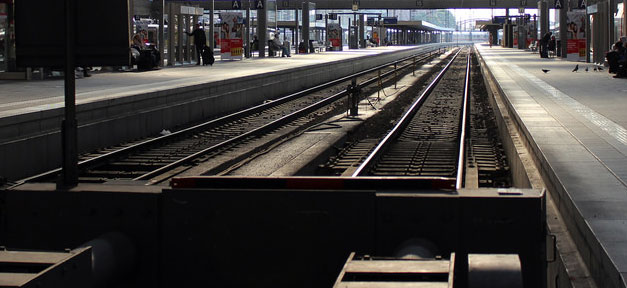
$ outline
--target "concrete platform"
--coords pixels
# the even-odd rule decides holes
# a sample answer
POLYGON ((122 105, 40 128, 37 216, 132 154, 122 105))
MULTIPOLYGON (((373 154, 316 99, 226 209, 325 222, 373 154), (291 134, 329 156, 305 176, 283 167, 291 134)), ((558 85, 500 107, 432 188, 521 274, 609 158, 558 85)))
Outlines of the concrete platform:
POLYGON ((571 62, 558 59, 541 59, 538 55, 523 50, 477 45, 479 51, 506 98, 512 115, 524 134, 554 201, 561 213, 583 259, 599 287, 626 287, 627 267, 627 155, 627 100, 627 79, 615 79, 606 70, 595 72, 593 63, 571 62), (571 72, 578 63, 579 71, 571 72), (549 69, 548 73, 543 73, 542 69, 549 69))
MULTIPOLYGON (((84 152, 156 134, 162 130, 213 117, 233 111, 308 87, 414 54, 433 45, 429 44, 424 46, 402 47, 383 47, 336 52, 296 55, 290 58, 257 58, 240 61, 218 61, 212 67, 202 66, 187 66, 144 72, 109 73, 95 74, 90 78, 77 79, 77 118, 79 125, 79 151, 84 152)), ((15 180, 60 166, 61 141, 59 129, 63 114, 63 80, 45 80, 41 81, 0 81, 0 164, 0 176, 15 180)))

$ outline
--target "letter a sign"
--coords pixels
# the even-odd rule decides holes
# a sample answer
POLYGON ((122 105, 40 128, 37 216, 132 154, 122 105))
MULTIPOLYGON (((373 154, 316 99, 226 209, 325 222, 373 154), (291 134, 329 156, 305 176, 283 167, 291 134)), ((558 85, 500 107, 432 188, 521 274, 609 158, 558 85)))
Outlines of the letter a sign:
POLYGON ((254 6, 256 10, 260 9, 264 9, 264 0, 255 0, 254 6))
POLYGON ((242 3, 241 5, 241 0, 233 0, 232 3, 232 9, 237 10, 241 9, 242 5, 241 7, 242 3))
POLYGON ((586 7, 586 1, 584 0, 579 0, 579 5, 578 5, 579 7, 577 8, 581 9, 585 9, 586 7))
POLYGON ((562 0, 555 0, 554 8, 557 9, 562 9, 563 5, 562 4, 562 0))

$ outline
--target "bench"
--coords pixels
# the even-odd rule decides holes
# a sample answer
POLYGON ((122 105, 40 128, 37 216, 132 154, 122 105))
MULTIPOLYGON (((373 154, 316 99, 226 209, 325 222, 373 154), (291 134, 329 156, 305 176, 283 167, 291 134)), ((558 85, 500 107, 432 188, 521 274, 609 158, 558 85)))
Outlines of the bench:
POLYGON ((325 48, 325 45, 318 41, 312 41, 310 47, 310 53, 320 52, 324 51, 321 49, 325 48))
POLYGON ((269 57, 273 57, 280 56, 277 52, 281 52, 282 49, 271 40, 268 40, 268 53, 269 57))
POLYGON ((538 52, 538 41, 533 41, 529 46, 529 48, 534 54, 538 52))
MULTIPOLYGON (((323 50, 321 49, 326 48, 324 44, 319 42, 319 41, 310 40, 309 42, 310 44, 308 50, 309 48, 309 53, 322 52, 323 50)), ((304 42, 300 42, 299 46, 298 44, 298 49, 299 53, 305 53, 305 47, 304 42)))

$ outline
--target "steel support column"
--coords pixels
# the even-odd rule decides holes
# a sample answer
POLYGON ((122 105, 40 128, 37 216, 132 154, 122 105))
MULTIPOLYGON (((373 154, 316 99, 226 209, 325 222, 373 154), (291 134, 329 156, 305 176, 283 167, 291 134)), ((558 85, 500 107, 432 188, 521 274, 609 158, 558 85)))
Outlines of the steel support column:
POLYGON ((592 29, 590 19, 590 15, 586 13, 585 19, 586 21, 585 33, 586 37, 586 63, 591 63, 592 60, 590 55, 592 50, 591 49, 592 42, 591 41, 591 35, 592 29))
POLYGON ((367 48, 367 44, 365 41, 365 36, 364 38, 365 30, 365 25, 364 16, 366 15, 360 15, 358 16, 359 18, 359 41, 361 48, 367 48))
POLYGON ((175 38, 175 9, 178 4, 172 3, 168 3, 168 21, 169 25, 168 32, 168 59, 167 66, 174 66, 176 61, 175 54, 175 42, 174 44, 175 38))
POLYGON ((76 11, 75 0, 65 0, 65 54, 64 77, 65 101, 64 118, 62 122, 62 147, 63 151, 62 164, 62 178, 59 184, 60 188, 72 187, 78 185, 78 132, 76 116, 75 85, 75 44, 76 40, 75 27, 75 20, 76 11))
POLYGON ((298 8, 294 10, 295 16, 295 20, 294 39, 293 41, 296 48, 295 51, 296 49, 295 53, 299 54, 299 33, 300 29, 299 16, 299 10, 298 8))
POLYGON ((538 2, 538 10, 539 16, 538 14, 539 22, 540 34, 538 38, 541 39, 549 30, 550 29, 549 24, 549 8, 548 4, 546 0, 542 0, 538 2))
POLYGON ((215 45, 214 36, 214 14, 215 4, 215 0, 211 0, 210 3, 209 11, 210 15, 210 19, 209 38, 209 44, 211 49, 214 49, 215 45))
POLYGON ((259 44, 259 57, 264 59, 265 55, 265 48, 267 44, 268 39, 267 34, 267 5, 264 5, 263 9, 257 9, 257 33, 259 44))
POLYGON ((616 11, 616 0, 608 0, 609 7, 608 8, 608 15, 609 21, 607 22, 608 24, 608 28, 609 36, 608 38, 609 42, 609 46, 607 47, 612 47, 613 43, 615 43, 618 39, 615 38, 615 24, 614 26, 615 19, 614 15, 616 11))
POLYGON ((567 57, 567 44, 568 34, 567 13, 567 9, 568 1, 565 1, 563 8, 559 10, 556 10, 556 12, 559 12, 559 22, 560 28, 559 33, 560 45, 558 48, 556 45, 556 49, 560 49, 555 51, 564 59, 567 57))
POLYGON ((302 36, 304 43, 305 50, 305 54, 309 53, 309 40, 310 40, 309 36, 310 30, 309 7, 309 3, 310 2, 306 1, 302 3, 302 36))
POLYGON ((164 18, 165 4, 165 0, 158 0, 158 8, 157 15, 159 23, 158 43, 158 47, 160 55, 159 67, 163 67, 164 66, 165 58, 164 60, 165 54, 165 41, 164 36, 165 32, 164 27, 164 18))
POLYGON ((623 0, 623 21, 622 37, 627 37, 627 0, 623 0))
POLYGON ((252 54, 252 39, 250 39, 251 31, 251 27, 252 23, 251 18, 251 2, 249 1, 245 1, 247 2, 246 7, 246 25, 245 40, 244 38, 245 43, 245 47, 247 47, 245 57, 247 58, 251 58, 252 54))
MULTIPOLYGON (((191 48, 192 44, 191 40, 191 36, 185 35, 186 40, 185 43, 185 62, 191 62, 193 58, 192 56, 191 58, 191 48)), ((185 26, 184 31, 190 32, 193 31, 193 25, 194 27, 193 20, 193 16, 189 15, 185 15, 184 19, 185 23, 185 26)))
POLYGON ((181 7, 182 6, 178 5, 177 6, 176 12, 178 16, 177 27, 177 39, 178 37, 177 46, 176 61, 179 62, 183 62, 183 36, 182 38, 183 33, 183 29, 185 24, 184 17, 185 16, 180 13, 181 11, 181 7))

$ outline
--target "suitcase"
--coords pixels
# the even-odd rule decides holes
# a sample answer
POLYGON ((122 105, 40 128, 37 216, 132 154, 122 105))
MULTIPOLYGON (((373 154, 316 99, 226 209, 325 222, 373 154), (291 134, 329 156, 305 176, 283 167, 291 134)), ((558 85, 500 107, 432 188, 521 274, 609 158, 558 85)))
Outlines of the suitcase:
POLYGON ((138 58, 136 63, 138 68, 138 70, 142 71, 151 70, 154 66, 154 61, 152 53, 150 50, 141 50, 138 58))
POLYGON ((202 55, 203 66, 204 65, 212 65, 215 61, 215 60, 212 49, 206 46, 203 50, 202 55))
POLYGON ((157 67, 158 67, 160 59, 160 55, 158 50, 154 49, 146 49, 140 51, 135 63, 140 71, 151 70, 157 67))

